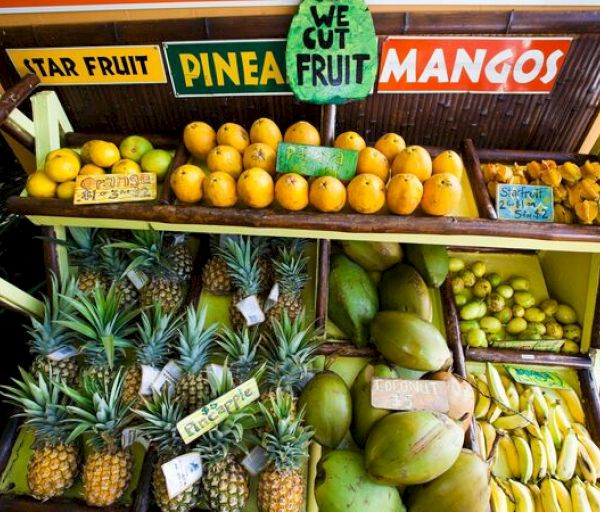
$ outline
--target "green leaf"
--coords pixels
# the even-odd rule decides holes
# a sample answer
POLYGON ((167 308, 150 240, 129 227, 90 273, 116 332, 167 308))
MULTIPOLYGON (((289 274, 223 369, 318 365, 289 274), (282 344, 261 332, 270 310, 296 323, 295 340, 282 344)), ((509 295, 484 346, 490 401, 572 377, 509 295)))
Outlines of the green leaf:
POLYGON ((104 349, 108 363, 110 369, 112 370, 114 364, 115 348, 115 339, 113 335, 109 336, 103 336, 101 339, 104 349))

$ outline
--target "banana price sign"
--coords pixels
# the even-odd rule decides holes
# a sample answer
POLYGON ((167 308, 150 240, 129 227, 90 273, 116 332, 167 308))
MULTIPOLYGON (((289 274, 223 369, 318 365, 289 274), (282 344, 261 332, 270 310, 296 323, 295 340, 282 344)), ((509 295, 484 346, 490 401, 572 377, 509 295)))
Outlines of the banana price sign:
POLYGON ((554 86, 570 47, 573 38, 531 37, 407 37, 388 37, 383 44, 378 83, 378 93, 443 93, 452 92, 549 94, 554 86))

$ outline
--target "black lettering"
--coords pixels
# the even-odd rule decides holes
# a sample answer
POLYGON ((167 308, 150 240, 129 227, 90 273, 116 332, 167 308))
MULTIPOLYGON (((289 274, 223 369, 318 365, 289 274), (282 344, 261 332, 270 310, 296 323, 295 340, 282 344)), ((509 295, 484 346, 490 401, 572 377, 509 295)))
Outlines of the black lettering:
POLYGON ((96 67, 95 57, 91 57, 85 56, 83 59, 87 71, 90 76, 94 76, 94 71, 96 67))
POLYGON ((297 54, 297 72, 298 83, 300 86, 304 85, 304 73, 309 70, 308 64, 310 60, 310 55, 306 54, 297 54))
POLYGON ((50 58, 48 61, 48 64, 50 76, 58 75, 62 76, 66 76, 62 69, 54 60, 50 58))
POLYGON ((60 59, 62 66, 63 66, 67 76, 79 76, 79 75, 76 69, 75 63, 71 58, 65 57, 61 57, 60 59))
POLYGON ((338 7, 337 18, 337 26, 349 26, 349 22, 346 17, 347 14, 349 10, 349 6, 347 5, 339 5, 338 7))
POLYGON ((342 81, 343 71, 343 64, 342 66, 343 59, 343 55, 338 55, 336 60, 337 62, 337 66, 334 66, 332 60, 333 56, 328 56, 328 68, 327 73, 328 81, 330 86, 337 86, 341 85, 342 81), (334 67, 337 67, 337 76, 334 77, 334 72, 333 74, 334 67))
POLYGON ((344 65, 345 72, 344 83, 349 85, 350 81, 350 60, 349 55, 346 55, 345 58, 345 67, 344 65))
POLYGON ((316 48, 316 44, 314 40, 315 39, 312 39, 310 34, 315 31, 314 27, 310 27, 305 30, 303 36, 303 43, 306 48, 311 50, 316 48))
POLYGON ((325 31, 319 28, 318 35, 318 40, 320 48, 325 49, 330 49, 333 45, 334 39, 334 35, 332 30, 325 31), (327 36, 324 35, 327 34, 327 36))
POLYGON ((310 9, 312 17, 316 24, 317 28, 324 24, 331 28, 335 12, 335 6, 331 5, 328 13, 321 16, 318 14, 316 6, 311 6, 310 9))
POLYGON ((31 67, 29 59, 24 59, 23 65, 24 64, 25 68, 26 67, 28 71, 34 74, 36 74, 36 71, 31 67))
POLYGON ((351 56, 356 62, 356 83, 362 84, 363 80, 364 63, 370 59, 370 56, 367 54, 359 54, 351 56))
POLYGON ((326 62, 324 58, 320 55, 312 55, 312 85, 317 87, 317 78, 321 81, 322 85, 327 85, 327 83, 323 71, 326 66, 326 62))
POLYGON ((31 60, 33 64, 38 67, 39 71, 42 76, 48 76, 43 64, 44 64, 44 59, 42 58, 35 58, 31 60))
POLYGON ((148 56, 145 55, 135 56, 135 60, 140 64, 141 68, 142 74, 146 75, 148 74, 148 70, 146 65, 148 60, 148 56))
POLYGON ((345 49, 346 43, 346 39, 345 35, 349 33, 349 29, 344 29, 336 28, 338 29, 334 29, 337 34, 339 34, 339 49, 341 50, 345 49))
POLYGON ((107 75, 113 75, 115 74, 112 69, 112 62, 110 58, 102 56, 101 56, 97 59, 100 67, 101 73, 106 76, 107 75))
POLYGON ((113 74, 124 76, 129 75, 129 68, 127 58, 127 56, 116 57, 116 56, 111 59, 113 64, 114 64, 115 70, 113 74))

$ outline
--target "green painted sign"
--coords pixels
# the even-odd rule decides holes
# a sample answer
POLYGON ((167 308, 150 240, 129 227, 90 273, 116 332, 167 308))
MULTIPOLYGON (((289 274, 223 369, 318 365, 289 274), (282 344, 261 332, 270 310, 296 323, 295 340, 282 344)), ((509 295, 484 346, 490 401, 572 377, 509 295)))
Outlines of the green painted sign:
POLYGON ((282 39, 272 40, 257 40, 208 41, 186 42, 172 42, 162 43, 174 92, 177 97, 245 95, 271 95, 292 94, 285 76, 285 55, 286 41, 282 39))
POLYGON ((551 388, 566 389, 571 389, 571 386, 567 383, 556 373, 549 371, 540 371, 531 369, 506 365, 505 367, 508 372, 516 382, 527 385, 551 388))
MULTIPOLYGON (((558 353, 564 344, 565 340, 555 340, 550 339, 546 340, 502 340, 494 341, 490 344, 493 348, 518 349, 525 350, 544 351, 558 353)), ((523 359, 527 359, 526 355, 522 355, 523 359)))
POLYGON ((358 157, 358 151, 336 148, 285 143, 281 142, 278 146, 276 169, 278 173, 295 173, 307 176, 332 176, 342 180, 349 180, 355 176, 358 157))
POLYGON ((346 101, 364 99, 372 91, 377 73, 377 40, 371 14, 363 0, 346 0, 342 2, 334 0, 304 0, 300 5, 298 13, 294 16, 288 35, 286 55, 286 64, 288 80, 294 93, 299 100, 318 104, 333 103, 342 103, 346 101))

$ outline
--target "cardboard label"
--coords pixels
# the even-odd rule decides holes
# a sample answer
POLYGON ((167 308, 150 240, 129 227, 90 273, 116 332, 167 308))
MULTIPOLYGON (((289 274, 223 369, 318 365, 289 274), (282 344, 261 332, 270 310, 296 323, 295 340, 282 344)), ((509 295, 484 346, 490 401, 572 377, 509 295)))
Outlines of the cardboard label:
POLYGON ((199 453, 195 452, 190 452, 175 458, 166 463, 162 464, 161 469, 165 478, 169 499, 172 499, 191 487, 201 479, 203 471, 201 457, 199 453))
POLYGON ((129 280, 134 286, 138 290, 140 290, 148 283, 149 279, 147 275, 141 271, 133 269, 128 271, 126 275, 129 280))
POLYGON ((184 441, 187 445, 222 422, 232 413, 242 409, 259 398, 260 394, 256 380, 252 378, 191 414, 186 417, 177 424, 177 430, 184 441))
POLYGON ((157 368, 147 365, 141 365, 141 369, 142 373, 140 389, 139 390, 139 394, 144 395, 152 395, 152 385, 156 380, 160 374, 161 370, 157 368))
POLYGON ((279 298, 279 284, 275 283, 272 287, 264 303, 264 311, 267 312, 276 304, 279 298))
POLYGON ((501 184, 497 184, 496 201, 496 209, 499 219, 504 220, 514 220, 536 222, 552 222, 554 218, 554 209, 553 190, 550 186, 530 185, 523 185, 501 184))
POLYGON ((262 40, 207 41, 183 42, 168 42, 163 44, 164 51, 175 96, 182 97, 244 95, 272 95, 291 94, 285 73, 285 55, 286 41, 282 39, 262 40))
POLYGON ((553 352, 558 353, 564 343, 564 340, 499 340, 491 343, 491 347, 495 348, 516 349, 542 351, 553 352))
POLYGON ((358 152, 353 150, 307 145, 295 144, 280 142, 278 146, 276 167, 278 173, 295 173, 307 176, 332 176, 342 180, 349 180, 355 176, 358 157, 358 152))
POLYGON ((519 383, 531 386, 535 386, 551 388, 566 389, 571 389, 571 386, 564 381, 560 376, 553 372, 536 370, 527 368, 523 368, 506 365, 505 368, 514 380, 519 383))
POLYGON ((109 174, 105 175, 88 175, 78 176, 76 180, 76 186, 73 203, 77 205, 117 203, 140 201, 148 201, 155 200, 157 196, 157 176, 153 173, 142 173, 140 174, 121 175, 119 174, 113 175, 109 174))
POLYGON ((169 384, 169 389, 172 390, 177 382, 182 376, 182 371, 175 361, 171 360, 163 367, 158 376, 152 384, 152 389, 157 392, 160 392, 162 388, 165 384, 169 384))
POLYGON ((449 411, 448 387, 446 382, 441 381, 391 379, 385 379, 373 378, 371 386, 371 405, 376 408, 393 410, 434 411, 445 413, 449 411))
POLYGON ((136 443, 140 444, 146 451, 151 443, 142 433, 142 432, 135 428, 127 427, 122 431, 121 442, 122 448, 125 449, 136 443))
POLYGON ((7 53, 20 76, 34 73, 39 77, 42 84, 57 85, 88 85, 158 83, 167 83, 159 46, 155 45, 141 46, 103 46, 60 48, 42 48, 6 49, 7 53))
POLYGON ((346 0, 342 2, 335 0, 303 0, 288 32, 286 55, 287 73, 290 85, 295 95, 299 100, 318 104, 337 103, 366 98, 373 88, 377 72, 377 39, 371 14, 363 0, 346 0))
POLYGON ((55 351, 45 356, 49 359, 53 361, 61 361, 76 356, 79 352, 77 348, 69 345, 55 351))
POLYGON ((573 38, 516 37, 464 37, 399 36, 387 38, 383 43, 378 86, 378 93, 437 93, 460 92, 501 93, 551 93, 570 47, 573 38))
POLYGON ((260 446, 255 446, 242 461, 241 463, 246 469, 250 475, 255 476, 259 474, 268 464, 267 452, 260 446))
POLYGON ((265 316, 255 295, 246 298, 236 304, 235 306, 240 312, 244 317, 248 326, 252 326, 261 323, 265 321, 265 316))

